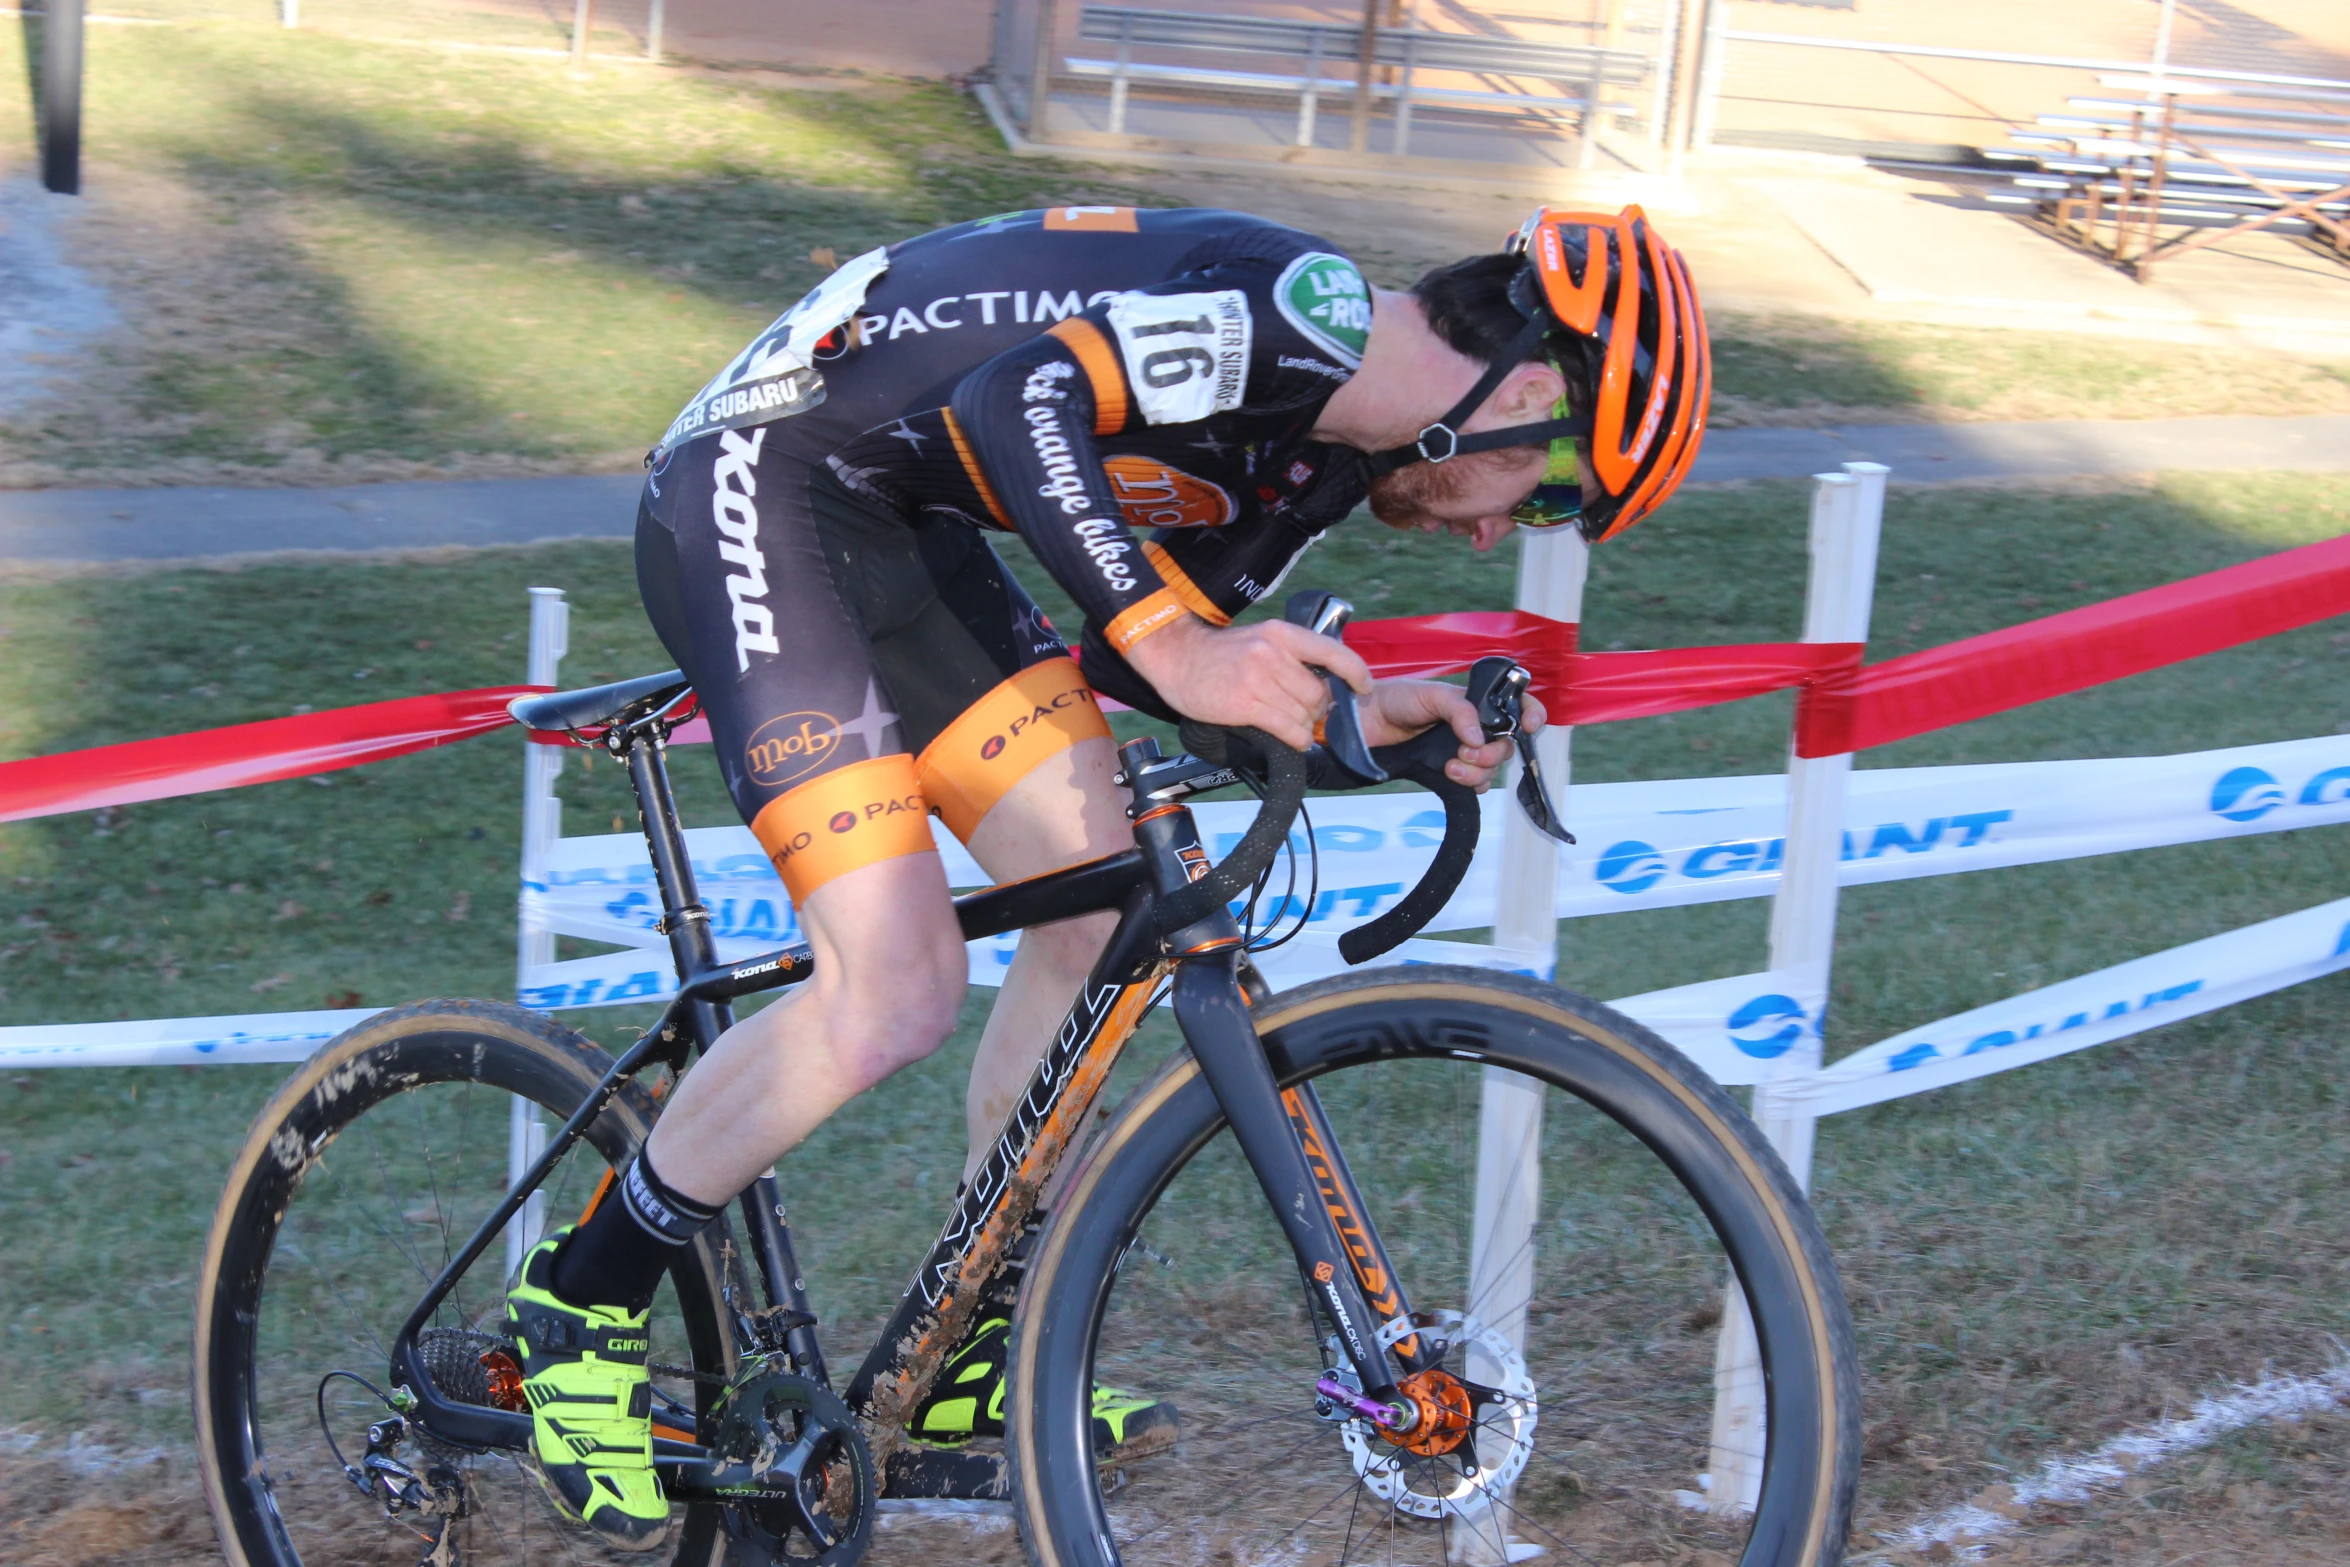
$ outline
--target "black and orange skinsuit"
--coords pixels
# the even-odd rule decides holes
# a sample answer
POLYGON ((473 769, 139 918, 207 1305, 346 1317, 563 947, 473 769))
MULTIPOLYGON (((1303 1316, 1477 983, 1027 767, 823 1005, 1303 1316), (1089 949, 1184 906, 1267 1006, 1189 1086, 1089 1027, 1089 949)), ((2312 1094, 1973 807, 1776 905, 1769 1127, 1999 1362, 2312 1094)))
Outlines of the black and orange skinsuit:
POLYGON ((1016 213, 940 230, 849 262, 756 341, 683 411, 653 456, 636 532, 640 588, 657 632, 697 688, 732 796, 798 901, 843 871, 932 847, 925 816, 934 811, 961 838, 1033 767, 1083 737, 1108 733, 1093 690, 1163 716, 1168 710, 1123 655, 1186 611, 1220 625, 1269 591, 1312 539, 1359 504, 1368 485, 1360 453, 1309 439, 1324 404, 1360 363, 1372 302, 1354 264, 1312 236, 1230 211, 1078 207, 1016 213), (987 530, 1017 531, 1085 614, 1081 667, 983 537, 987 530))

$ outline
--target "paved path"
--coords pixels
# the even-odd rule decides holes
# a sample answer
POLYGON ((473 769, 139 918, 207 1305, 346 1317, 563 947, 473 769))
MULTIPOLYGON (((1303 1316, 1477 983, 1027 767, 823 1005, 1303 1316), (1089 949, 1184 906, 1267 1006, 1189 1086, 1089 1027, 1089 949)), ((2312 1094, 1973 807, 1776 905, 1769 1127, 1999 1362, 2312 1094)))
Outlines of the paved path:
MULTIPOLYGON (((396 483, 313 489, 166 488, 95 490, 0 491, 0 559, 52 563, 182 559, 297 550, 362 551, 630 536, 640 481, 635 475, 396 483)), ((1743 428, 1712 432, 1694 477, 1699 482, 1801 477, 1861 459, 1888 463, 1896 481, 1983 481, 2132 474, 2161 470, 2350 470, 2350 415, 2288 418, 2224 418, 2121 422, 2075 421, 1793 429, 1743 428)))

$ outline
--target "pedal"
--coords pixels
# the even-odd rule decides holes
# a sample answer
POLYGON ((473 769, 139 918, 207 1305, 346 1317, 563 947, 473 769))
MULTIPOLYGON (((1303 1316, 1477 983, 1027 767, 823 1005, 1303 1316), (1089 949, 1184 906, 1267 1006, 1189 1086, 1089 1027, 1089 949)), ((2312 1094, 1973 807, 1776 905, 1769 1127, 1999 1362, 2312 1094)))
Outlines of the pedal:
POLYGON ((992 1501, 1008 1499, 1011 1493, 1005 1456, 994 1453, 970 1453, 932 1448, 906 1448, 892 1453, 885 1467, 883 1499, 979 1500, 992 1501))

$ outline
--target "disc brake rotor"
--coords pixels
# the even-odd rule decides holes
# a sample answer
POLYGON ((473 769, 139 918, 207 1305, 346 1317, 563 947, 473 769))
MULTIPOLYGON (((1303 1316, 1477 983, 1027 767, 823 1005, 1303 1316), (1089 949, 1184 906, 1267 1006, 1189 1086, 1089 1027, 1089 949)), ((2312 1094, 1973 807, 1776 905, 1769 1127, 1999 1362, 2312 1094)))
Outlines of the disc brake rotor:
POLYGON ((1520 1477, 1531 1455, 1538 1412, 1537 1394, 1523 1357, 1499 1332, 1460 1312, 1445 1310, 1399 1318, 1383 1327, 1377 1336, 1383 1349, 1414 1333, 1421 1336, 1444 1371, 1408 1380, 1428 1382, 1423 1395, 1449 1413, 1458 1409, 1462 1392, 1468 1400, 1468 1432, 1447 1431, 1445 1443, 1406 1437, 1401 1445, 1388 1439, 1368 1419, 1351 1419, 1342 1424, 1341 1435, 1363 1487, 1397 1510, 1427 1520, 1462 1513, 1485 1494, 1504 1492, 1520 1477))

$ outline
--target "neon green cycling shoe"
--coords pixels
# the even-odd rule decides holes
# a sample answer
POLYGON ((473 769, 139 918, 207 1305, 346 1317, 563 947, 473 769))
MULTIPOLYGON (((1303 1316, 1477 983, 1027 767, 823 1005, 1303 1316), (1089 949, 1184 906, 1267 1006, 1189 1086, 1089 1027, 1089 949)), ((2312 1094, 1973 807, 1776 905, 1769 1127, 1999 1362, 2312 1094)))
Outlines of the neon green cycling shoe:
POLYGON ((523 1390, 531 1409, 540 1480, 563 1511, 597 1531, 614 1549, 649 1552, 662 1545, 669 1528, 669 1507, 652 1464, 647 1325, 650 1313, 572 1304, 555 1295, 550 1286, 553 1257, 568 1229, 543 1240, 526 1258, 519 1281, 507 1296, 506 1322, 522 1356, 523 1390))
MULTIPOLYGON (((1004 1432, 1005 1373, 1010 1333, 1009 1317, 990 1315, 975 1323, 962 1345, 947 1359, 931 1392, 908 1423, 911 1436, 935 1446, 954 1447, 980 1436, 1001 1436, 1004 1432)), ((1138 1458, 1173 1447, 1180 1434, 1178 1411, 1173 1404, 1097 1384, 1093 1390, 1092 1421, 1096 1457, 1138 1458)))

